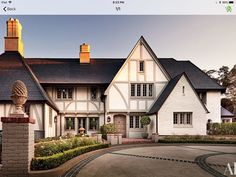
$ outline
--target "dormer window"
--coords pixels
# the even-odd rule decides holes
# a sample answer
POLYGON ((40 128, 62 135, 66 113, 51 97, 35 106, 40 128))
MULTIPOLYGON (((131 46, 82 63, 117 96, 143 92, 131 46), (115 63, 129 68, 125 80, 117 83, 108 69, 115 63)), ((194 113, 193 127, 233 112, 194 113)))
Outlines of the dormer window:
POLYGON ((139 61, 139 72, 144 72, 144 61, 139 61))
POLYGON ((57 99, 72 99, 73 97, 73 89, 71 88, 57 88, 57 99))
POLYGON ((98 90, 97 87, 91 87, 91 100, 97 100, 97 94, 98 90))

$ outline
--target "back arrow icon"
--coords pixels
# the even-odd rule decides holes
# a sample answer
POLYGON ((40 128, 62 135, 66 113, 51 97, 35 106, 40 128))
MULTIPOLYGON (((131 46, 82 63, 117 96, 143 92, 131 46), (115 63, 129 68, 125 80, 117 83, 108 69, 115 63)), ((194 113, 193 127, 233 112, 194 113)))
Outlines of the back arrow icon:
POLYGON ((4 7, 3 9, 6 13, 7 10, 5 9, 8 7, 4 7))

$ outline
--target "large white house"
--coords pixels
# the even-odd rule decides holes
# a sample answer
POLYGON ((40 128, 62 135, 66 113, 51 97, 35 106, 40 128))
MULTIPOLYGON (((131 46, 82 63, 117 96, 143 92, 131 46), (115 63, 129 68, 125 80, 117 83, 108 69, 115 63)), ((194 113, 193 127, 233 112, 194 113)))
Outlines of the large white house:
POLYGON ((5 38, 5 50, 0 56, 0 117, 5 117, 10 115, 13 111, 13 106, 11 100, 11 86, 15 80, 22 80, 28 88, 29 96, 25 109, 29 116, 36 119, 35 130, 35 137, 38 138, 65 135, 69 130, 69 122, 73 123, 71 132, 77 134, 80 127, 85 127, 87 135, 97 131, 101 125, 114 122, 118 130, 125 137, 140 137, 144 129, 140 122, 141 115, 149 115, 151 119, 151 123, 148 128, 149 133, 157 133, 161 135, 182 135, 186 134, 193 135, 206 135, 206 125, 209 120, 213 122, 221 122, 221 113, 220 98, 225 89, 219 85, 192 63, 189 61, 178 61, 172 58, 158 58, 146 41, 142 36, 134 46, 127 58, 90 58, 90 46, 87 44, 82 44, 80 48, 80 57, 76 58, 25 58, 23 54, 23 44, 21 36, 21 26, 18 20, 10 18, 7 22, 7 35, 5 38), (94 128, 94 121, 98 124, 94 128))

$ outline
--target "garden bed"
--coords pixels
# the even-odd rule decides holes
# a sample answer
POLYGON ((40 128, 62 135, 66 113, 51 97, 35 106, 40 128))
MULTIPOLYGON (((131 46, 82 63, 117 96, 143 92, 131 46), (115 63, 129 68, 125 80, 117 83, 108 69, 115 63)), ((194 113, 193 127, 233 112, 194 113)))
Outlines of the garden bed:
POLYGON ((55 168, 59 166, 69 160, 82 154, 92 151, 104 148, 106 148, 110 145, 106 144, 95 144, 97 145, 92 145, 88 146, 80 147, 73 149, 72 149, 65 151, 62 153, 55 154, 51 156, 41 157, 36 157, 32 159, 31 164, 31 170, 46 170, 55 168))
POLYGON ((192 135, 183 135, 181 136, 174 135, 170 136, 165 136, 159 139, 158 143, 191 143, 208 144, 236 144, 236 136, 208 136, 192 135))
POLYGON ((82 137, 71 137, 71 138, 64 139, 66 138, 55 140, 43 140, 38 143, 35 144, 35 156, 32 160, 31 165, 31 170, 46 170, 54 168, 59 166, 69 160, 80 155, 91 151, 109 147, 108 146, 108 144, 105 144, 97 142, 94 138, 82 137))

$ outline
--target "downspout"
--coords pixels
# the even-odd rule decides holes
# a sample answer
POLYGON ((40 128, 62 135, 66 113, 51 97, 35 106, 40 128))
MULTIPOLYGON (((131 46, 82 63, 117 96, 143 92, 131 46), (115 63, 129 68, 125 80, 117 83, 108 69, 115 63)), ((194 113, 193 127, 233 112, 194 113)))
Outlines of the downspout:
POLYGON ((106 121, 106 95, 103 94, 101 97, 101 101, 103 102, 104 108, 104 125, 106 121))
POLYGON ((156 113, 156 133, 159 134, 158 131, 158 113, 156 113))
POLYGON ((42 108, 43 112, 42 110, 43 114, 43 122, 42 120, 43 128, 43 134, 44 132, 43 136, 45 139, 45 104, 47 103, 43 103, 43 110, 42 108))
POLYGON ((62 136, 62 114, 60 112, 60 136, 62 136))

